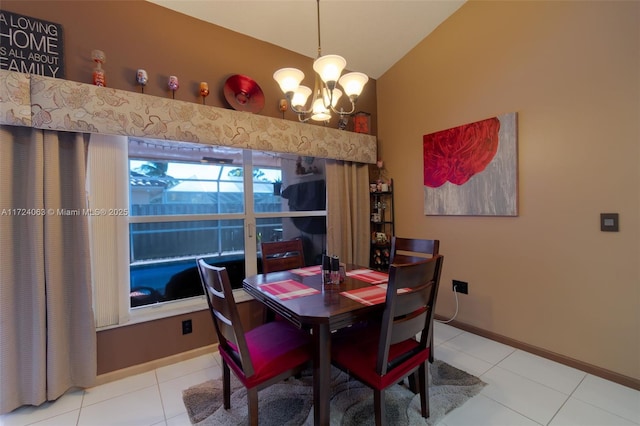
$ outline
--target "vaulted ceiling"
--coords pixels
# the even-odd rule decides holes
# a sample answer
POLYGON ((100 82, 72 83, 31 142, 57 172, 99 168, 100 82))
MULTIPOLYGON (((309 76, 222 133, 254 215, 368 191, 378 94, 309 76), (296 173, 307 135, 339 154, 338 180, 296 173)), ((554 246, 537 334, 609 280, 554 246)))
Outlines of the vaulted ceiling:
MULTIPOLYGON (((320 9, 321 45, 323 54, 339 54, 346 58, 348 70, 364 72, 372 78, 377 79, 461 6, 465 0, 374 0, 370 1, 348 0, 323 0, 319 3, 320 9)), ((317 57, 318 43, 317 4, 315 0, 147 0, 176 11, 285 48, 312 58, 317 57)))

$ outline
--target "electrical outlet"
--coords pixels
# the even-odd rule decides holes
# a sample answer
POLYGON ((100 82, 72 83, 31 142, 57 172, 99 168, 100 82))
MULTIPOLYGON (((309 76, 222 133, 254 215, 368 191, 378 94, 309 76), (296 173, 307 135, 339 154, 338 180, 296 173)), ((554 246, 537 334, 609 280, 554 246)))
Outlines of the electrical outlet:
POLYGON ((192 321, 193 320, 190 319, 182 321, 182 333, 183 335, 192 333, 192 321))
POLYGON ((453 280, 452 283, 453 291, 464 294, 468 294, 468 283, 466 282, 461 281, 457 280, 453 280))

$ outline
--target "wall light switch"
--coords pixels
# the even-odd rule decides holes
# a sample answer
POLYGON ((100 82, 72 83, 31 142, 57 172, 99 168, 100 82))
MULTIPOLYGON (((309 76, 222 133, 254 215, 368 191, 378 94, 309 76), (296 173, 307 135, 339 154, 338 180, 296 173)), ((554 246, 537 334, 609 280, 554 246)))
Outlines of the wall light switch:
POLYGON ((619 213, 601 213, 600 217, 601 227, 601 231, 606 232, 619 232, 619 213))

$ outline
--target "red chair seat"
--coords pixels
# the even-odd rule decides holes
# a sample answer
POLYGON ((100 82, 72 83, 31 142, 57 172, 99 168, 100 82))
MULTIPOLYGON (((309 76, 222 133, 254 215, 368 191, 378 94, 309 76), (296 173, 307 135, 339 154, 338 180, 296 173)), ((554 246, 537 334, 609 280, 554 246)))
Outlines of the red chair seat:
MULTIPOLYGON (((223 350, 219 351, 221 355, 236 374, 239 379, 247 388, 251 388, 296 366, 303 364, 309 360, 309 336, 285 321, 277 321, 262 325, 244 334, 254 371, 253 376, 247 377, 232 357, 223 350)), ((237 351, 236 347, 230 342, 231 346, 237 351)))
POLYGON ((258 391, 301 372, 311 358, 310 335, 283 321, 266 324, 245 332, 234 297, 226 268, 209 265, 202 258, 198 258, 197 263, 204 292, 206 296, 218 340, 218 348, 222 358, 223 388, 223 407, 228 410, 231 406, 231 370, 247 389, 248 423, 252 426, 258 426, 258 391))
MULTIPOLYGON (((343 369, 348 371, 374 389, 382 390, 406 377, 418 365, 426 361, 429 356, 429 347, 421 351, 402 362, 381 377, 376 371, 379 343, 379 328, 372 327, 336 336, 332 342, 332 361, 343 369)), ((419 347, 418 342, 412 338, 389 346, 389 361, 391 362, 399 355, 419 347)))

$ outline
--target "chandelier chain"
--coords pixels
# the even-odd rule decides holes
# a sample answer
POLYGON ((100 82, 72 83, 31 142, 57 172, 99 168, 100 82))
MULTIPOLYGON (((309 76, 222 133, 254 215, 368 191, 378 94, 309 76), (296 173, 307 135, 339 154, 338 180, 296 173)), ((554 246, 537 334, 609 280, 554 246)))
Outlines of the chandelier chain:
POLYGON ((320 19, 320 0, 317 0, 317 26, 318 46, 318 50, 317 55, 318 59, 322 55, 321 50, 321 40, 320 19))

